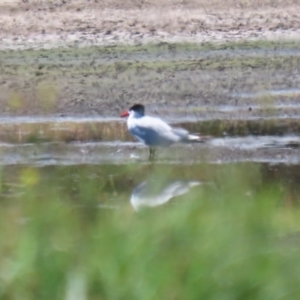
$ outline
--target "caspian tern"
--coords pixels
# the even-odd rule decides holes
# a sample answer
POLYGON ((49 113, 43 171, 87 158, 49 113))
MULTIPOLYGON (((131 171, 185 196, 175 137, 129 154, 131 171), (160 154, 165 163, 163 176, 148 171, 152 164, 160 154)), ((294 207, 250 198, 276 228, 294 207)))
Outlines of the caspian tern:
POLYGON ((173 128, 169 125, 159 118, 149 116, 145 115, 145 109, 143 105, 139 104, 135 104, 127 110, 122 113, 120 117, 128 117, 127 122, 127 126, 130 133, 137 139, 150 147, 150 154, 149 159, 151 160, 154 158, 155 148, 158 147, 168 146, 174 143, 182 142, 180 143, 200 142, 202 141, 200 137, 196 135, 189 134, 187 130, 180 128, 173 128))

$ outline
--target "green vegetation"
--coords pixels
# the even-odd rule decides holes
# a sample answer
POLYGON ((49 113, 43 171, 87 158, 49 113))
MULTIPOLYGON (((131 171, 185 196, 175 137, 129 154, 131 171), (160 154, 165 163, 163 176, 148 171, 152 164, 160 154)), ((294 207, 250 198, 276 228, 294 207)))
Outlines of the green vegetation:
MULTIPOLYGON (((108 122, 102 119, 92 119, 88 122, 80 122, 80 119, 61 119, 57 123, 58 119, 45 118, 37 122, 25 122, 21 119, 11 123, 0 123, 1 142, 24 144, 25 143, 58 142, 68 143, 74 141, 80 141, 84 142, 89 141, 129 141, 134 139, 129 133, 125 122, 117 120, 108 122)), ((204 120, 196 122, 185 122, 173 124, 176 127, 181 127, 195 133, 217 137, 224 137, 224 135, 232 136, 263 135, 281 135, 287 132, 295 134, 300 131, 300 121, 297 119, 283 119, 279 120, 274 117, 254 120, 232 119, 223 119, 204 120)), ((62 143, 62 148, 67 145, 62 143)), ((270 106, 270 115, 272 111, 270 106)))
POLYGON ((76 56, 88 58, 99 58, 99 56, 112 55, 116 58, 121 59, 125 54, 129 57, 133 57, 137 55, 148 54, 155 54, 156 56, 171 52, 198 52, 218 50, 249 50, 253 51, 253 49, 269 50, 277 50, 281 49, 288 50, 292 49, 299 50, 299 44, 297 40, 291 40, 280 41, 282 40, 251 40, 223 42, 205 43, 169 43, 165 42, 155 43, 151 43, 143 45, 131 45, 125 44, 102 46, 101 45, 81 48, 77 48, 73 46, 69 48, 60 48, 48 50, 47 49, 31 50, 0 51, 0 55, 5 58, 19 58, 32 59, 37 57, 44 58, 45 60, 49 59, 48 55, 50 54, 52 59, 58 59, 76 56))
POLYGON ((299 299, 300 292, 299 240, 295 234, 299 229, 299 207, 295 203, 299 200, 291 183, 283 173, 281 180, 269 181, 271 173, 266 175, 269 169, 253 164, 234 164, 222 166, 199 165, 185 166, 158 165, 151 170, 153 177, 175 179, 204 180, 207 184, 193 188, 188 194, 181 196, 165 205, 135 213, 129 202, 131 192, 134 187, 149 176, 150 165, 47 167, 41 168, 25 167, 4 167, 1 172, 0 233, 0 299, 205 299, 299 299))
MULTIPOLYGON (((103 55, 99 50, 92 48, 93 52, 87 54, 80 51, 76 55, 76 50, 72 49, 64 51, 60 56, 56 56, 56 50, 49 50, 43 54, 39 54, 39 52, 33 52, 33 56, 26 60, 26 53, 21 52, 11 55, 12 57, 8 60, 5 53, 0 53, 0 57, 7 60, 3 66, 3 71, 13 74, 20 74, 29 76, 58 75, 61 73, 76 76, 80 75, 83 71, 87 75, 101 74, 102 75, 117 75, 114 73, 132 72, 153 71, 157 72, 192 71, 199 69, 216 70, 220 70, 220 68, 257 68, 264 69, 265 67, 274 68, 289 68, 299 64, 300 60, 299 56, 273 55, 258 55, 251 53, 240 55, 238 53, 233 57, 226 57, 226 54, 220 53, 218 57, 206 58, 196 58, 206 53, 201 53, 201 48, 191 53, 192 59, 186 59, 188 50, 179 48, 178 51, 182 51, 181 55, 175 56, 168 54, 168 58, 156 59, 157 53, 152 53, 154 59, 141 56, 140 61, 131 52, 131 56, 127 59, 124 52, 118 57, 118 61, 114 56, 114 53, 109 53, 109 58, 98 61, 99 55, 103 55), (18 57, 20 53, 24 60, 21 64, 18 57)), ((150 55, 147 51, 144 55, 150 55)))

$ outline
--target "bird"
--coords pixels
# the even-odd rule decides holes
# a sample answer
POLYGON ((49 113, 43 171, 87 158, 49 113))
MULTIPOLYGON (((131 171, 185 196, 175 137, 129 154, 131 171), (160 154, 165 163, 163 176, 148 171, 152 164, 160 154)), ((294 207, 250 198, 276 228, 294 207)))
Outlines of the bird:
POLYGON ((127 126, 130 133, 138 140, 149 146, 149 160, 154 160, 155 152, 156 147, 164 147, 169 146, 174 143, 181 143, 202 142, 202 140, 199 136, 191 134, 186 130, 181 128, 174 128, 172 127, 161 119, 156 117, 148 116, 145 113, 145 109, 144 105, 140 104, 135 104, 121 114, 120 117, 128 117, 127 122, 127 126))

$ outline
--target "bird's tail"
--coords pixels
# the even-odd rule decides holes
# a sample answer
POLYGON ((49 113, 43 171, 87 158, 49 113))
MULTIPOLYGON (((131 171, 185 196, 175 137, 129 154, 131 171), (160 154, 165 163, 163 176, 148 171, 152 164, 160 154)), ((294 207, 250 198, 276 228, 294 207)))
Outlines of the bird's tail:
POLYGON ((203 143, 210 139, 212 137, 206 136, 199 136, 191 134, 190 135, 189 133, 187 142, 194 143, 203 143))
POLYGON ((189 134, 188 137, 188 141, 192 142, 196 142, 200 141, 200 137, 196 135, 189 134))
POLYGON ((173 129, 173 133, 174 133, 179 137, 179 141, 185 143, 202 143, 209 139, 211 138, 207 136, 201 136, 201 137, 197 135, 193 134, 189 134, 187 130, 180 128, 175 128, 173 129))

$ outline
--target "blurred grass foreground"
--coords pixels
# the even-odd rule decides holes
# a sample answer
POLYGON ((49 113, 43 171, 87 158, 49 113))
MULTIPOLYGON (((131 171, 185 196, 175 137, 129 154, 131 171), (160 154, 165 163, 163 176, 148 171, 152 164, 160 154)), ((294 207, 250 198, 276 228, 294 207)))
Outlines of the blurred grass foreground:
POLYGON ((151 173, 152 178, 174 177, 203 179, 209 183, 191 189, 189 193, 179 197, 162 206, 135 212, 129 201, 131 193, 135 186, 149 175, 148 165, 132 165, 74 166, 52 166, 37 168, 22 166, 13 166, 2 167, 1 174, 0 231, 0 299, 203 299, 299 299, 300 255, 297 239, 300 211, 285 183, 263 181, 259 164, 237 164, 218 166, 201 165, 181 168, 158 166, 151 173))

